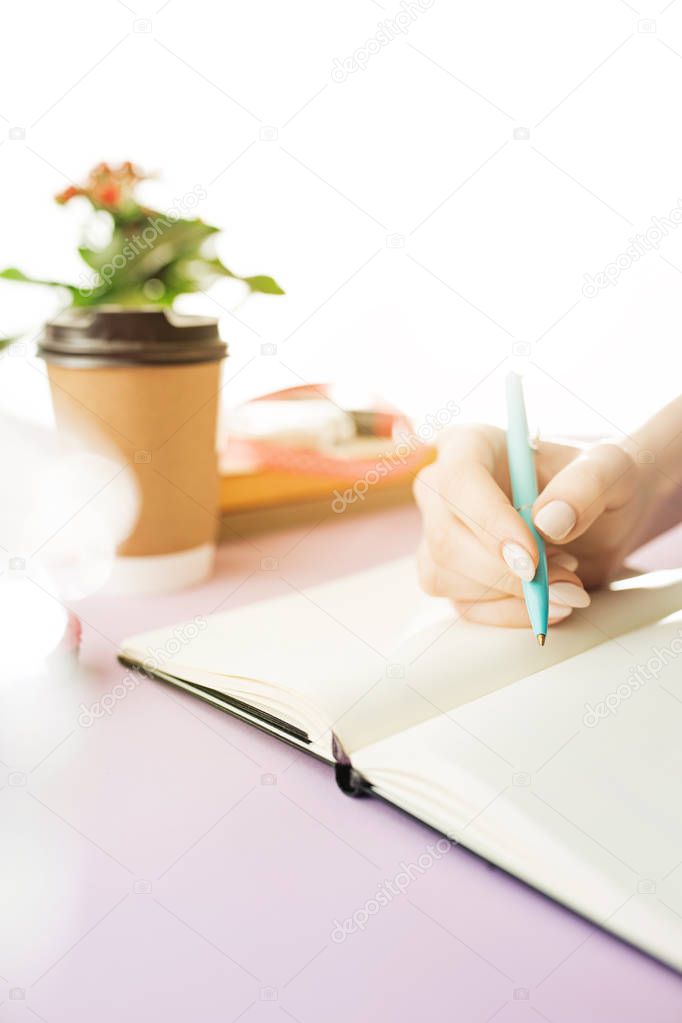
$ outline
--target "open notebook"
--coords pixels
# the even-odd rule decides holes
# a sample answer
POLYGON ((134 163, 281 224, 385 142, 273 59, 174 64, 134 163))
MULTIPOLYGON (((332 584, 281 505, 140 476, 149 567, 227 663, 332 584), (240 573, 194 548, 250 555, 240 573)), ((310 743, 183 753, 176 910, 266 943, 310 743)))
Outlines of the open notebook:
POLYGON ((528 631, 487 628, 458 620, 449 603, 420 595, 411 558, 403 559, 301 592, 281 580, 282 596, 195 622, 193 627, 161 629, 125 640, 119 653, 122 662, 141 668, 335 765, 343 789, 375 793, 566 905, 678 969, 682 969, 682 615, 682 572, 660 572, 624 580, 594 596, 592 605, 552 631, 543 650, 528 631))

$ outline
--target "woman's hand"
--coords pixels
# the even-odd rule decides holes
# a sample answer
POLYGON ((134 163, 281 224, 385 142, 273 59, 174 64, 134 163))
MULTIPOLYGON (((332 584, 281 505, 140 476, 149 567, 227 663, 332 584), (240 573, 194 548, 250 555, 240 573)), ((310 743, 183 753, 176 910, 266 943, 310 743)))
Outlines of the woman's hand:
MULTIPOLYGON (((455 427, 443 439, 436 462, 421 471, 415 483, 415 495, 423 517, 424 532, 418 555, 420 581, 427 593, 450 598, 460 613, 474 622, 504 626, 529 626, 521 581, 533 579, 539 555, 532 533, 511 504, 505 433, 491 426, 455 427)), ((540 494, 532 509, 533 522, 546 541, 549 574, 550 624, 556 624, 591 602, 586 590, 611 579, 634 546, 653 497, 652 479, 624 448, 612 443, 600 444, 585 451, 559 444, 539 443, 536 460, 540 494)))

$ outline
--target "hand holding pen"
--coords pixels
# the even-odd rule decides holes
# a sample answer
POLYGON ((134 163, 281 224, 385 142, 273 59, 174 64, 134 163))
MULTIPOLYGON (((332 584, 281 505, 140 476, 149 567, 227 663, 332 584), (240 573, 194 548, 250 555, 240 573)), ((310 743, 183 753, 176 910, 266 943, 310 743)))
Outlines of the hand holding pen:
MULTIPOLYGON (((441 433, 437 460, 419 474, 414 490, 423 517, 423 533, 418 554, 420 580, 427 593, 450 598, 458 611, 473 621, 499 626, 529 628, 529 620, 522 585, 534 578, 540 555, 533 532, 513 506, 505 430, 476 424, 455 427, 441 433)), ((665 477, 674 477, 673 466, 668 466, 665 475, 657 471, 661 457, 653 465, 639 459, 629 443, 601 443, 585 450, 569 445, 540 441, 534 454, 539 493, 530 510, 531 522, 545 542, 548 578, 548 623, 550 628, 569 618, 575 608, 584 608, 591 602, 587 590, 606 582, 619 570, 626 555, 646 539, 668 527, 681 508, 679 500, 670 502, 670 515, 666 510, 665 477)), ((670 458, 682 461, 682 399, 675 415, 665 409, 633 438, 646 449, 656 450, 667 441, 670 458)))

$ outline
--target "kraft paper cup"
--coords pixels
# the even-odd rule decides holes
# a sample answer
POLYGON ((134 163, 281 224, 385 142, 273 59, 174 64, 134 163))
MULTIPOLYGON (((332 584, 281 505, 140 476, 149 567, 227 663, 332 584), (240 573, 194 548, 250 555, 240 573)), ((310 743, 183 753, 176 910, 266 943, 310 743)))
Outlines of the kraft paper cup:
POLYGON ((218 521, 218 471, 216 449, 217 415, 221 360, 226 356, 226 345, 219 339, 215 320, 176 316, 162 311, 104 309, 85 314, 70 312, 47 325, 39 350, 46 360, 57 427, 67 443, 111 457, 130 467, 138 493, 137 519, 127 538, 119 545, 107 591, 117 593, 159 593, 198 582, 211 574, 218 521))

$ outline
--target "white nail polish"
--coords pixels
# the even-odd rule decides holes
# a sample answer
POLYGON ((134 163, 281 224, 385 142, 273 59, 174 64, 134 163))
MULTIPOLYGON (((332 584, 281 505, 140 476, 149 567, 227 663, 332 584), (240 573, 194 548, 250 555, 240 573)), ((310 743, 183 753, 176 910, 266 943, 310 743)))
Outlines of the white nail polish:
POLYGON ((571 572, 575 572, 579 563, 576 557, 566 551, 560 551, 550 555, 550 563, 564 568, 571 572))
POLYGON ((508 541, 503 544, 502 553, 504 560, 513 573, 519 578, 527 582, 531 581, 535 575, 535 567, 531 558, 525 549, 515 542, 508 541))
POLYGON ((558 605, 563 605, 575 608, 583 608, 588 606, 591 602, 589 594, 579 585, 569 582, 563 581, 549 584, 549 597, 551 602, 558 605))
POLYGON ((566 605, 559 605, 550 603, 548 609, 548 617, 549 621, 566 618, 572 614, 573 608, 566 605))
POLYGON ((576 524, 576 514, 574 510, 567 502, 560 500, 552 500, 536 514, 534 521, 537 528, 547 536, 555 540, 560 540, 567 536, 576 524))

